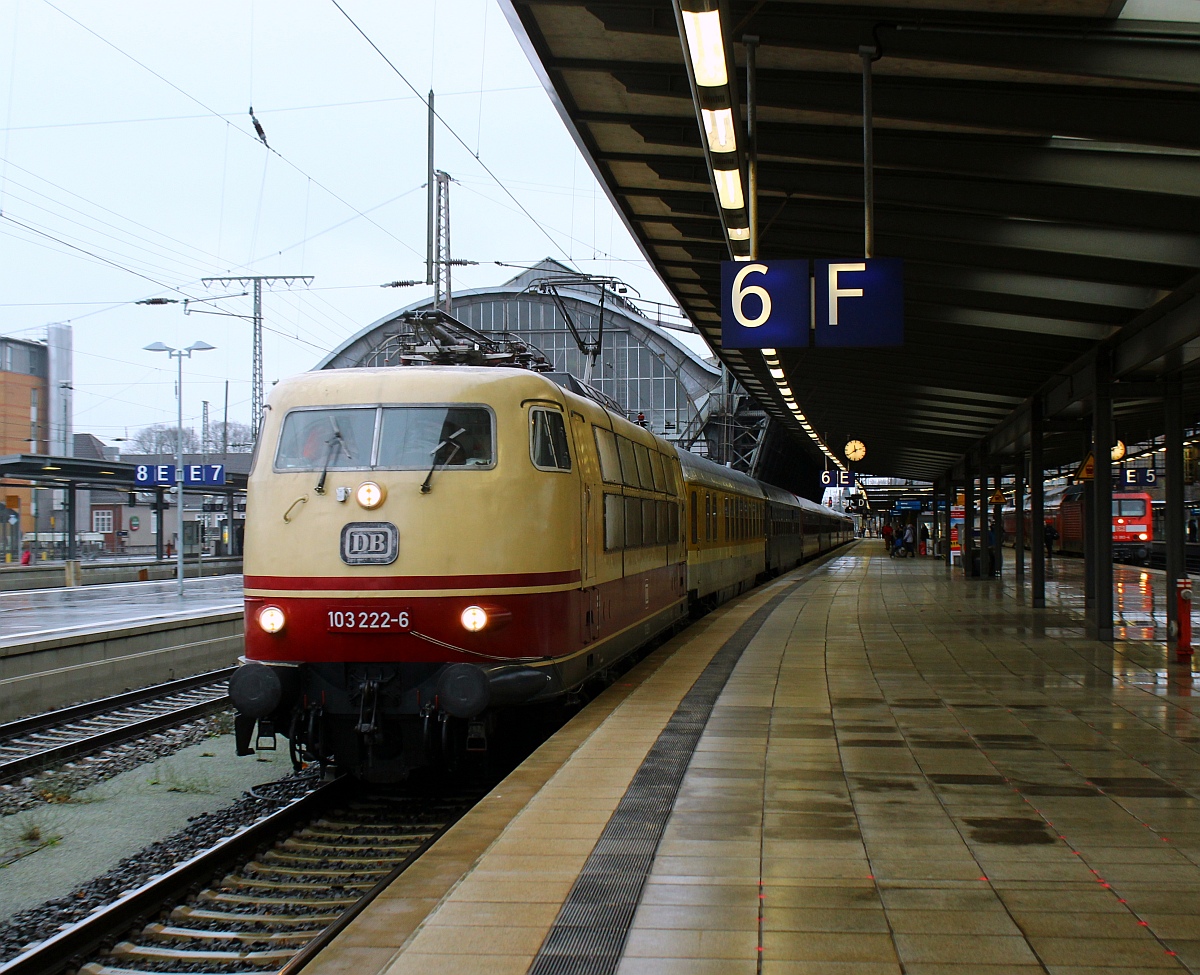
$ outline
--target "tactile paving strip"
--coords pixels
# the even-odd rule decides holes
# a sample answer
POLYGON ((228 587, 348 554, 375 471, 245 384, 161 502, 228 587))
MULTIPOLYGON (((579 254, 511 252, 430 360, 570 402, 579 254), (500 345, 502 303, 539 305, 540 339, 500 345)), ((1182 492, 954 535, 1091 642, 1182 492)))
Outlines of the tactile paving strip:
POLYGON ((804 582, 788 586, 764 604, 723 644, 684 697, 639 768, 585 864, 530 967, 528 975, 610 975, 615 972, 653 860, 687 768, 717 700, 744 650, 778 605, 804 582))

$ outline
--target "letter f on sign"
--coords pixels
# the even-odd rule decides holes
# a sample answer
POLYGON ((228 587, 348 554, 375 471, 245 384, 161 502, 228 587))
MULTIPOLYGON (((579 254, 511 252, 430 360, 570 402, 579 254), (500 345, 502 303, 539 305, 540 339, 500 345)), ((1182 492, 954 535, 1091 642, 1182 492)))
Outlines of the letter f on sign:
POLYGON ((862 297, 864 291, 860 288, 854 288, 840 289, 838 285, 838 273, 843 272, 862 272, 866 270, 866 263, 831 263, 828 268, 828 321, 830 326, 838 326, 838 298, 843 297, 862 297))

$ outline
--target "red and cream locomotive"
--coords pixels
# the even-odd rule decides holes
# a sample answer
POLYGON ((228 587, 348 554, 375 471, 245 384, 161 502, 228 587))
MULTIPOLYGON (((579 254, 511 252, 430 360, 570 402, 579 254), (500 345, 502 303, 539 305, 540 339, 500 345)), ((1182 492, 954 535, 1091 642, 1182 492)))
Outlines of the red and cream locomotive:
POLYGON ((294 759, 329 763, 366 780, 399 780, 416 768, 448 763, 455 748, 485 748, 496 710, 552 700, 574 691, 686 616, 692 603, 717 603, 852 537, 851 519, 683 451, 624 418, 579 384, 514 367, 429 366, 314 371, 279 383, 272 391, 249 483, 245 559, 245 660, 231 681, 240 754, 251 752, 256 721, 260 735, 276 730, 290 739, 294 759))

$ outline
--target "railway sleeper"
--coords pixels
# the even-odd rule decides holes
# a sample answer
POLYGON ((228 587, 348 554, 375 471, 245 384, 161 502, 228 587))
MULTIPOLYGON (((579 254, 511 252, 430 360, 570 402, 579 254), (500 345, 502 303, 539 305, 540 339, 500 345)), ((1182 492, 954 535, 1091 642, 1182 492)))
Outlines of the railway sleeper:
POLYGON ((252 861, 241 868, 248 874, 265 877, 331 879, 342 878, 366 878, 386 875, 393 868, 387 863, 380 863, 372 867, 365 864, 361 866, 349 866, 345 868, 334 868, 317 866, 307 867, 295 867, 258 861, 252 861))
POLYGON ((263 895, 239 894, 223 891, 207 890, 198 894, 198 899, 205 902, 241 906, 251 905, 273 910, 278 909, 285 915, 288 907, 312 907, 320 909, 341 908, 349 907, 357 903, 360 898, 332 896, 321 898, 303 896, 279 897, 271 897, 263 895))
POLYGON ((277 965, 287 962, 296 954, 294 949, 275 949, 263 951, 187 951, 150 945, 142 945, 127 941, 115 945, 106 958, 120 962, 137 960, 199 964, 248 963, 264 966, 277 965))
POLYGON ((373 842, 369 844, 360 845, 313 843, 291 838, 277 845, 274 851, 282 855, 281 851, 321 851, 341 855, 346 854, 353 855, 363 850, 378 851, 382 854, 405 853, 415 849, 432 834, 424 834, 394 843, 373 842))
POLYGON ((257 932, 191 929, 156 923, 151 923, 142 930, 142 936, 171 941, 240 942, 250 944, 274 944, 302 946, 319 935, 320 930, 280 932, 257 932))
POLYGON ((410 844, 403 847, 398 847, 381 849, 376 847, 366 848, 361 851, 347 850, 336 851, 332 849, 308 852, 270 851, 261 857, 262 862, 277 863, 287 866, 293 866, 301 864, 316 864, 327 862, 332 856, 366 866, 374 864, 385 864, 390 867, 395 862, 397 855, 407 853, 418 848, 417 844, 410 844))
MULTIPOLYGON (((399 842, 407 840, 420 842, 426 840, 442 828, 441 824, 434 825, 424 825, 402 832, 361 833, 362 838, 370 841, 381 840, 387 840, 399 842)), ((295 834, 300 839, 316 839, 332 841, 344 841, 349 838, 345 829, 316 830, 311 828, 306 828, 295 834)))
POLYGON ((250 914, 228 911, 218 911, 190 906, 181 906, 173 909, 167 920, 174 922, 226 924, 239 924, 290 925, 299 926, 310 925, 317 930, 337 920, 340 915, 336 913, 320 914, 302 914, 284 915, 264 913, 260 914, 250 914))
MULTIPOLYGON (((236 876, 229 876, 222 881, 221 887, 234 890, 241 889, 259 889, 289 891, 295 891, 299 885, 294 879, 277 881, 271 880, 266 878, 260 879, 236 876)), ((351 890, 369 890, 374 885, 369 882, 364 883, 339 883, 340 888, 351 890)), ((323 889, 317 883, 302 885, 316 890, 323 889)))

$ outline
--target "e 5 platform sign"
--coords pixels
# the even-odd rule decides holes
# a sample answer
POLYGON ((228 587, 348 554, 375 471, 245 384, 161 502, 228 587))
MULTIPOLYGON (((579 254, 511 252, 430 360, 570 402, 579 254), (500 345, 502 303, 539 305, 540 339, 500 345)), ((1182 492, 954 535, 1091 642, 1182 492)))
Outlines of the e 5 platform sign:
POLYGON ((804 348, 812 344, 819 348, 890 347, 904 345, 903 261, 895 258, 876 258, 859 261, 797 260, 722 263, 722 343, 724 348, 804 348))

